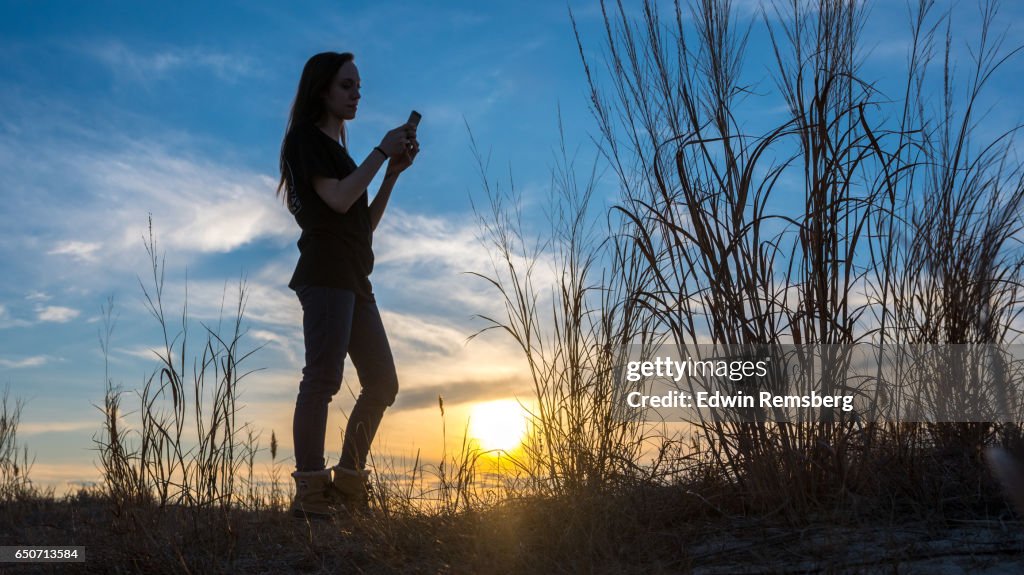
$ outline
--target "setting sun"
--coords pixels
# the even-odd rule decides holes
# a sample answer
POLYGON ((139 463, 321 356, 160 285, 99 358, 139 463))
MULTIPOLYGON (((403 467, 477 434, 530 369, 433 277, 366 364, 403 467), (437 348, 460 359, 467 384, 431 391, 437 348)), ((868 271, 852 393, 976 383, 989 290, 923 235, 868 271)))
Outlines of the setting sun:
POLYGON ((495 450, 510 451, 519 446, 527 430, 527 419, 528 415, 515 399, 507 399, 478 404, 472 408, 469 425, 469 433, 472 438, 478 441, 481 448, 485 450, 495 450))

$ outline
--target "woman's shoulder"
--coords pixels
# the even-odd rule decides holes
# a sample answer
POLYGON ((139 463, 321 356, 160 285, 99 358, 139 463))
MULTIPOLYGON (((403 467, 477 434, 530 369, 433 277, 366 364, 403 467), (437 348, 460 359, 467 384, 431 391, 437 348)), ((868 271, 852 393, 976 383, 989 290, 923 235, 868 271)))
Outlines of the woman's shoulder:
MULTIPOLYGON (((332 141, 317 125, 311 122, 304 121, 294 123, 289 129, 286 140, 307 146, 315 144, 321 146, 325 149, 333 149, 335 146, 330 145, 332 141)), ((337 142, 333 142, 339 147, 342 147, 337 142)))
POLYGON ((314 137, 319 130, 313 123, 305 121, 299 121, 292 124, 289 128, 286 138, 291 140, 311 138, 314 137))
POLYGON ((307 154, 323 148, 322 143, 323 139, 316 133, 321 131, 313 124, 309 122, 297 122, 290 126, 285 138, 284 145, 284 152, 289 155, 294 154, 307 154))

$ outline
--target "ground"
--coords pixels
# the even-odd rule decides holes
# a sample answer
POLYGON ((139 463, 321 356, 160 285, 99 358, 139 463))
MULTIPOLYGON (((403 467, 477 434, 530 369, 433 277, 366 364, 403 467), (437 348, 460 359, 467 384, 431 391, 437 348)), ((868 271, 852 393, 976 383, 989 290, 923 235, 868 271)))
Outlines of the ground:
POLYGON ((775 573, 1024 574, 1024 525, 1010 513, 985 520, 855 520, 836 516, 806 517, 795 523, 783 514, 751 516, 696 512, 682 493, 656 502, 597 498, 586 501, 515 501, 494 509, 451 514, 356 517, 306 523, 278 511, 231 511, 138 506, 120 509, 95 497, 25 501, 6 506, 0 528, 0 545, 84 545, 87 559, 83 564, 2 565, 3 573, 505 573, 692 573, 705 575, 775 573))

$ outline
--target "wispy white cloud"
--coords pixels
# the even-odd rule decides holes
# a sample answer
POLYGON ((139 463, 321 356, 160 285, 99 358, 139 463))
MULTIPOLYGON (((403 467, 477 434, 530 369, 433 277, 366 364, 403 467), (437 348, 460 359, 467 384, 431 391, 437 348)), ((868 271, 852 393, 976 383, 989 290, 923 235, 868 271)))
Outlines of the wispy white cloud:
POLYGON ((0 367, 11 369, 16 369, 34 367, 38 367, 46 364, 48 360, 46 356, 32 356, 17 360, 13 360, 0 358, 0 367))
POLYGON ((170 75, 175 72, 192 69, 205 70, 222 80, 233 81, 258 73, 255 60, 248 55, 230 53, 198 46, 173 46, 156 49, 149 49, 133 46, 114 40, 104 40, 96 42, 86 43, 83 51, 108 67, 115 74, 134 81, 150 82, 170 75))
POLYGON ((298 365, 302 361, 295 349, 295 340, 275 331, 260 329, 255 329, 248 332, 249 336, 259 343, 272 346, 280 350, 288 359, 293 365, 298 365))
POLYGON ((78 156, 74 161, 83 176, 104 193, 92 207, 97 212, 106 212, 114 218, 120 242, 115 247, 137 246, 140 238, 146 233, 145 211, 154 214, 154 234, 168 247, 176 252, 228 252, 258 238, 269 236, 292 237, 290 217, 274 197, 276 181, 265 175, 171 153, 140 141, 130 141, 125 147, 100 156, 86 153, 78 156))
POLYGON ((411 213, 397 208, 389 210, 382 223, 381 231, 375 234, 377 256, 376 263, 383 265, 424 263, 432 266, 438 263, 456 265, 465 269, 472 269, 487 265, 489 261, 486 251, 481 248, 477 236, 476 227, 471 216, 467 218, 429 216, 411 213))
POLYGON ((24 422, 19 422, 18 430, 18 434, 28 436, 46 433, 76 432, 81 431, 94 430, 98 427, 96 421, 61 421, 39 422, 24 422))
POLYGON ((16 327, 25 327, 32 324, 28 321, 23 319, 17 319, 12 317, 7 309, 5 305, 0 305, 0 329, 16 327))
MULTIPOLYGON (((31 301, 48 301, 53 298, 48 294, 44 292, 35 290, 26 295, 25 299, 31 301)), ((2 309, 1 305, 0 309, 2 309)))
MULTIPOLYGON (((500 274, 501 263, 494 260, 495 253, 479 239, 476 221, 472 216, 427 216, 390 208, 374 240, 377 263, 375 286, 386 292, 391 285, 401 299, 411 297, 407 286, 417 286, 416 292, 422 299, 414 309, 430 309, 437 313, 458 313, 467 320, 470 314, 500 314, 504 310, 500 294, 483 279, 473 276, 470 271, 494 278, 500 274)), ((535 286, 544 286, 539 295, 544 299, 546 287, 556 280, 553 263, 547 255, 541 254, 530 275, 535 286)), ((521 271, 530 263, 525 255, 512 253, 510 257, 521 271)))
POLYGON ((414 388, 444 384, 457 385, 451 382, 475 381, 479 382, 516 379, 523 382, 525 364, 517 360, 518 355, 514 344, 506 338, 483 338, 467 342, 467 337, 472 332, 463 325, 439 319, 422 317, 408 313, 385 312, 382 315, 396 360, 400 378, 414 388))
MULTIPOLYGON (((19 171, 16 186, 22 190, 76 190, 76 199, 61 219, 48 216, 44 196, 33 202, 16 200, 11 210, 0 212, 0 227, 7 229, 7 237, 0 242, 0 251, 16 257, 22 273, 33 271, 42 278, 75 277, 75 281, 62 283, 87 290, 113 278, 131 277, 146 269, 147 259, 141 240, 148 235, 147 215, 152 214, 154 235, 158 242, 158 253, 169 253, 182 269, 203 254, 228 252, 254 241, 267 238, 283 243, 294 239, 294 222, 275 196, 276 181, 268 175, 194 156, 181 150, 193 149, 185 142, 176 142, 174 151, 152 142, 166 140, 160 137, 143 140, 117 133, 84 132, 62 145, 61 170, 53 170, 44 163, 18 163, 17 156, 45 157, 57 145, 44 131, 25 137, 0 131, 0 168, 19 171)), ((40 293, 51 286, 37 283, 33 288, 40 293)), ((56 192, 46 192, 55 200, 61 201, 56 192)), ((16 191, 14 198, 29 197, 16 191)))
POLYGON ((80 311, 72 308, 60 306, 44 306, 36 309, 38 320, 44 322, 65 323, 74 319, 80 315, 80 311))
POLYGON ((149 346, 143 345, 138 345, 130 347, 117 347, 112 350, 117 354, 146 360, 157 361, 159 353, 163 353, 162 348, 154 345, 149 346))
POLYGON ((96 253, 103 245, 98 242, 82 242, 81 241, 61 241, 52 249, 46 254, 53 255, 68 255, 74 258, 84 261, 96 261, 96 253))

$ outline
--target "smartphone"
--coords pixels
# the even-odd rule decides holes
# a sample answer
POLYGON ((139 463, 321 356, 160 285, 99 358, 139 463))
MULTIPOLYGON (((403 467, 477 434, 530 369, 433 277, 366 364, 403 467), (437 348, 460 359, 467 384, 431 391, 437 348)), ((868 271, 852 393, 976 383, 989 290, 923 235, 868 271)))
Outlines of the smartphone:
POLYGON ((409 116, 408 123, 412 124, 414 127, 418 127, 419 122, 421 118, 421 114, 417 111, 413 110, 409 116))

